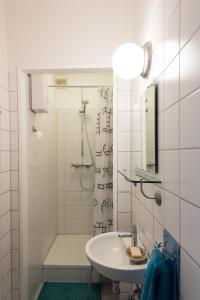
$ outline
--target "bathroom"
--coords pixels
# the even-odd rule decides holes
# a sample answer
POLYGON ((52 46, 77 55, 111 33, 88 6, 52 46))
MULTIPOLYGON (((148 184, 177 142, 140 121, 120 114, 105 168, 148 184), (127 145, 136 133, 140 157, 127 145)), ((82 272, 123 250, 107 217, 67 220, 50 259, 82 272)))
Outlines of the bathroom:
MULTIPOLYGON (((200 241, 199 237, 200 219, 199 185, 200 141, 198 133, 200 108, 198 99, 200 88, 199 71, 200 23, 198 14, 200 7, 199 0, 100 0, 0 0, 0 153, 1 157, 0 238, 0 300, 38 300, 49 282, 52 289, 63 283, 68 287, 70 282, 78 294, 70 299, 138 299, 136 280, 114 280, 99 269, 88 252, 94 241, 102 243, 98 255, 105 253, 109 256, 108 248, 116 234, 133 232, 133 224, 137 225, 138 237, 150 258, 155 242, 164 244, 167 233, 178 247, 178 293, 181 300, 200 300, 200 241), (93 238, 95 221, 102 223, 97 218, 96 193, 97 133, 97 116, 101 99, 108 98, 111 102, 112 120, 109 135, 110 167, 114 169, 110 177, 109 194, 104 209, 108 209, 107 226, 93 238), (145 54, 149 53, 148 66, 148 74, 139 77, 141 71, 132 79, 121 79, 112 65, 113 55, 120 46, 127 43, 133 43, 141 47, 145 44, 145 54), (145 96, 150 86, 156 87, 155 100, 154 165, 149 159, 148 170, 151 175, 146 182, 134 184, 133 173, 147 166, 144 155, 145 141, 143 117, 145 116, 145 96), (44 78, 48 98, 48 113, 34 112, 34 92, 43 93, 44 89, 34 88, 34 80, 38 77, 40 84, 44 78)), ((127 58, 140 61, 133 52, 127 58)), ((143 273, 139 286, 145 285, 143 273)), ((121 270, 117 273, 121 279, 125 273, 121 270)), ((70 297, 66 289, 66 299, 70 297)))

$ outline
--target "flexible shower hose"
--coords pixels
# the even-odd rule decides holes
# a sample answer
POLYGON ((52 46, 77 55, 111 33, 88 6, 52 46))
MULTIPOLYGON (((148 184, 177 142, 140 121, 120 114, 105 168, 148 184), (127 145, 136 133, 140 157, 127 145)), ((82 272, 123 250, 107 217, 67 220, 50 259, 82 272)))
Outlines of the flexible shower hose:
MULTIPOLYGON (((90 142, 88 134, 88 130, 87 127, 85 114, 83 115, 83 119, 82 121, 84 125, 86 135, 87 143, 91 159, 93 168, 94 170, 94 175, 96 170, 95 162, 92 151, 90 142)), ((91 187, 85 187, 83 183, 83 171, 82 173, 83 168, 81 169, 80 178, 80 184, 82 189, 88 191, 92 192, 95 186, 95 179, 91 187)))

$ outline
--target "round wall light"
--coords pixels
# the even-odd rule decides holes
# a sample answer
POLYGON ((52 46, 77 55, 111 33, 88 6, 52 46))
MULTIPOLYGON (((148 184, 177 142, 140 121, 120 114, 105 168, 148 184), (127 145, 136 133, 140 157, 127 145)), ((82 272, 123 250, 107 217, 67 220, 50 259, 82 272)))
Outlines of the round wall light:
POLYGON ((144 78, 147 78, 150 72, 152 59, 152 46, 151 42, 147 42, 141 47, 136 44, 132 43, 126 43, 118 47, 113 55, 112 61, 112 65, 114 73, 120 78, 126 80, 132 79, 140 75, 144 78))

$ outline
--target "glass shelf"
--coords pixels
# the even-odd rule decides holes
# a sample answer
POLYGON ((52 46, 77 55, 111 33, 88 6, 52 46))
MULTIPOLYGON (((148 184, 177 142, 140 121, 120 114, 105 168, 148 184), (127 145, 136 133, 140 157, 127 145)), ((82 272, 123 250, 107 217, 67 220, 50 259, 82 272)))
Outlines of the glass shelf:
POLYGON ((125 179, 126 181, 134 183, 136 185, 138 183, 152 183, 156 184, 157 183, 161 183, 161 182, 158 178, 152 177, 146 174, 142 171, 138 169, 137 169, 132 173, 134 174, 130 174, 128 171, 124 170, 118 170, 118 173, 122 175, 125 179))

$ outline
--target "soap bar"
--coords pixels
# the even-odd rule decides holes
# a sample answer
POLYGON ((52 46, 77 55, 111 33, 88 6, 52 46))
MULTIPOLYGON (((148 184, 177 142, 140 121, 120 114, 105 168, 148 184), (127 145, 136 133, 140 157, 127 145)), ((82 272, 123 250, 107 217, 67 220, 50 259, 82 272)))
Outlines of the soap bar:
POLYGON ((136 247, 133 247, 133 246, 129 248, 130 250, 131 257, 134 259, 139 259, 143 258, 143 256, 141 252, 140 248, 136 247))

